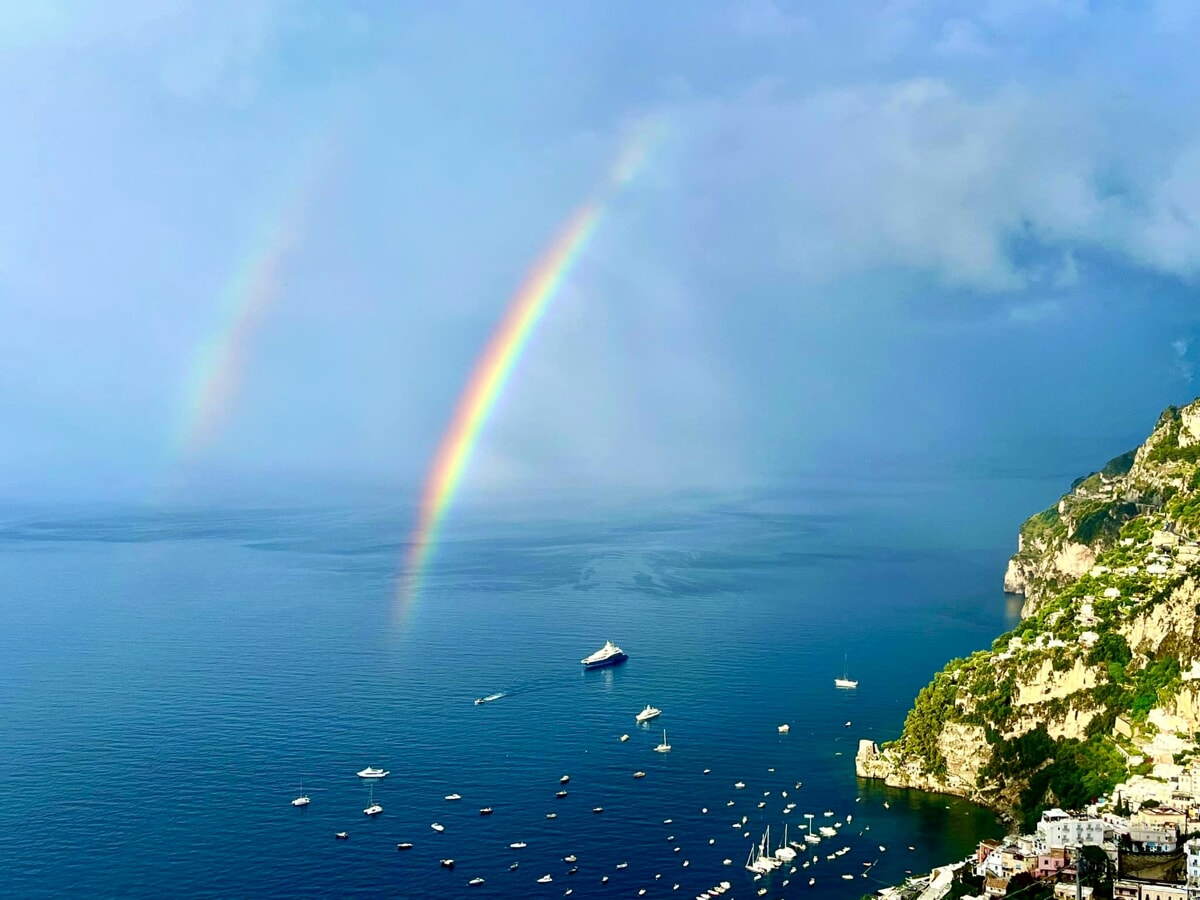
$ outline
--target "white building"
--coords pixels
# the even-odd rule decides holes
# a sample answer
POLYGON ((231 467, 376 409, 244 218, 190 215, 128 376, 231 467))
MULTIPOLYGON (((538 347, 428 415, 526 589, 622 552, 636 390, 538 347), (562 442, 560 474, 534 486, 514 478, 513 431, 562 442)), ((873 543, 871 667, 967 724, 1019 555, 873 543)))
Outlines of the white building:
POLYGON ((1101 819, 1088 816, 1073 816, 1059 809, 1045 811, 1037 827, 1037 836, 1041 845, 1045 848, 1070 848, 1082 844, 1087 845, 1100 846, 1104 843, 1106 830, 1111 827, 1101 819))

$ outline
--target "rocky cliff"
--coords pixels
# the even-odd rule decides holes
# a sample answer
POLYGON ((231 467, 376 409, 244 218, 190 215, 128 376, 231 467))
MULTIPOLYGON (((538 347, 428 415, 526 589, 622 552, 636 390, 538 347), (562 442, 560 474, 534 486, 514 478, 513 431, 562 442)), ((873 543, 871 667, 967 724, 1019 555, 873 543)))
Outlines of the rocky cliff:
POLYGON ((1189 735, 1200 730, 1200 529, 1200 399, 1184 409, 1166 409, 1146 443, 1075 482, 1058 503, 1028 520, 1021 528, 1017 552, 1005 572, 1005 589, 1025 595, 1021 625, 996 640, 990 650, 950 662, 919 694, 898 740, 882 747, 862 741, 855 763, 860 776, 977 799, 1017 816, 1029 816, 1046 803, 1081 805, 1124 778, 1136 749, 1128 736, 1140 722, 1169 722, 1189 735), (1122 733, 1114 730, 1119 716, 1127 726, 1122 733))

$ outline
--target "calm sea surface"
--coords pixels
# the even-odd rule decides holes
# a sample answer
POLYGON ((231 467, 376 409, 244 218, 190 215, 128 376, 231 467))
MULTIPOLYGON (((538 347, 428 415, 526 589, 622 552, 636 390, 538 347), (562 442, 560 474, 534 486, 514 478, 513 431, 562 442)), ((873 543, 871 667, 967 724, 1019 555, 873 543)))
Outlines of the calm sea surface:
POLYGON ((966 478, 950 483, 825 484, 766 501, 694 502, 667 509, 572 513, 487 524, 480 518, 452 522, 419 602, 397 622, 394 583, 405 524, 401 516, 366 510, 246 510, 10 509, 0 523, 0 893, 6 896, 183 897, 562 897, 688 897, 728 879, 735 897, 857 896, 966 853, 978 838, 999 831, 989 814, 962 802, 856 781, 852 760, 859 738, 894 738, 915 693, 948 658, 985 646, 1015 619, 999 588, 1018 520, 1057 494, 1058 485, 966 478), (801 857, 816 863, 754 883, 742 865, 764 828, 798 839, 805 812, 842 832, 801 857), (632 656, 616 669, 583 673, 577 661, 611 637, 632 656), (372 786, 353 774, 368 764, 391 769, 373 788, 383 815, 364 817, 372 786), (653 727, 636 727, 633 717, 648 702, 665 710, 653 727), (835 690, 845 657, 858 690, 835 690), (495 691, 506 696, 482 707, 471 700, 495 691), (302 782, 313 803, 292 808, 302 782), (570 774, 567 798, 555 799, 562 774, 570 774), (665 727, 673 751, 654 754, 665 727))

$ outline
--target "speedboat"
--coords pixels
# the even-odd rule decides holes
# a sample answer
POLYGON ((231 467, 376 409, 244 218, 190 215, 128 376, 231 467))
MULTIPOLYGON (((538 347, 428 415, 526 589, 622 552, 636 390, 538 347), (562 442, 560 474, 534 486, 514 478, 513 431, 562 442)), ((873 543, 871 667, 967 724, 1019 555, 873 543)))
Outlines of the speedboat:
POLYGON ((592 810, 593 813, 598 814, 603 812, 603 807, 596 806, 592 810))
POLYGON ((628 862, 622 862, 617 864, 615 868, 618 869, 622 869, 627 868, 628 864, 628 862))
POLYGON ((455 860, 451 858, 441 859, 440 862, 441 867, 449 868, 450 869, 454 868, 455 860))
POLYGON ((378 768, 374 768, 369 766, 358 772, 357 775, 362 778, 382 778, 388 775, 389 771, 378 768))
POLYGON ((400 851, 412 849, 413 844, 409 842, 402 842, 397 844, 397 850, 400 851))
POLYGON ((623 662, 628 659, 628 655, 619 647, 610 641, 606 641, 603 647, 599 650, 581 660, 581 664, 589 669, 598 668, 614 665, 623 662))
POLYGON ((340 840, 344 840, 348 839, 348 832, 339 832, 335 834, 335 838, 340 840))
POLYGON ((434 830, 439 833, 444 832, 445 828, 446 827, 436 822, 432 823, 430 827, 434 830))
POLYGON ((735 789, 743 789, 746 787, 745 783, 739 781, 739 782, 735 783, 734 785, 735 789))
POLYGON ((511 871, 515 871, 519 866, 519 862, 515 862, 509 866, 510 870, 511 871))
POLYGON ((557 818, 557 813, 552 812, 546 814, 546 818, 549 819, 553 819, 557 818))
POLYGON ((484 807, 479 810, 481 816, 491 815, 495 811, 490 807, 484 807))
POLYGON ((573 863, 577 862, 577 856, 574 854, 570 854, 563 858, 563 861, 569 863, 573 863))
POLYGON ((609 881, 609 877, 608 875, 604 875, 601 879, 601 884, 605 884, 609 881))
POLYGON ((567 796, 568 792, 564 790, 559 790, 561 791, 556 792, 556 797, 561 799, 567 796))
POLYGON ((475 699, 474 704, 477 705, 482 705, 497 700, 505 695, 501 692, 499 693, 493 693, 493 694, 475 699))
POLYGON ((646 773, 639 770, 634 773, 633 778, 641 778, 645 777, 646 773))
POLYGON ((523 849, 527 847, 527 842, 514 842, 509 845, 510 849, 523 849))
POLYGON ((790 725, 785 723, 777 727, 778 732, 782 734, 787 734, 790 730, 790 725))
POLYGON ((462 799, 461 794, 453 793, 444 797, 445 801, 457 801, 462 799))
POLYGON ((635 716, 636 721, 640 724, 655 718, 662 714, 661 710, 648 704, 644 709, 635 716))
POLYGON ((485 883, 485 879, 481 877, 476 877, 469 880, 468 885, 471 886, 476 886, 481 885, 485 883))
POLYGON ((537 879, 537 883, 541 883, 543 884, 547 883, 551 883, 553 879, 551 874, 547 874, 537 879))
POLYGON ((563 775, 560 779, 560 784, 565 784, 569 783, 570 779, 570 775, 563 775))
POLYGON ((620 741, 622 742, 626 742, 630 739, 628 734, 622 734, 620 737, 620 741))

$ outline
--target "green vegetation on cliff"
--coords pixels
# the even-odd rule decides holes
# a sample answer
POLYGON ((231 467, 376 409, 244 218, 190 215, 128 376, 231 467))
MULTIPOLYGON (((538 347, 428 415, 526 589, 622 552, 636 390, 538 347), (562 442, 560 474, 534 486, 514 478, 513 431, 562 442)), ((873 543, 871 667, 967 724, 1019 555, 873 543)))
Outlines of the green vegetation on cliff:
MULTIPOLYGON (((991 649, 949 662, 917 696, 898 740, 886 747, 894 764, 920 772, 923 781, 973 795, 1028 821, 1050 805, 1078 809, 1128 777, 1129 729, 1155 729, 1148 721, 1152 710, 1173 711, 1176 699, 1186 687, 1183 674, 1200 656, 1200 551, 1178 535, 1200 536, 1200 400, 1188 407, 1167 409, 1145 447, 1114 457, 1101 470, 1078 480, 1058 503, 1027 520, 1021 528, 1021 548, 1013 562, 1025 567, 1027 585, 1040 593, 1018 626, 995 640, 991 649), (1068 542, 1084 545, 1082 567, 1065 568, 1060 555, 1068 542), (946 725, 957 722, 956 738, 946 745, 946 725), (1125 722, 1122 738, 1116 731, 1119 718, 1125 722), (975 785, 962 786, 976 772, 975 785)), ((1200 709, 1200 691, 1191 702, 1200 709)))

